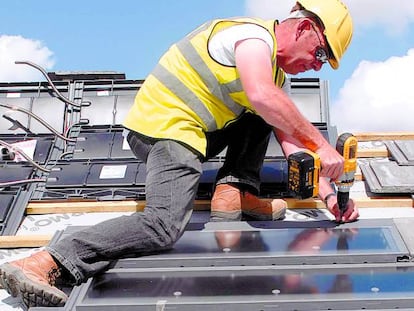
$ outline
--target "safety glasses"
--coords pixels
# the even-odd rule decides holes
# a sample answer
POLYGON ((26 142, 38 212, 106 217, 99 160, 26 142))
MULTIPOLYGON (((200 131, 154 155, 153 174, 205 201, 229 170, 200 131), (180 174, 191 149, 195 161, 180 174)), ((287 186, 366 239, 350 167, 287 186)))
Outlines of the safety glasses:
POLYGON ((323 64, 328 62, 329 58, 329 54, 325 48, 323 48, 322 40, 320 38, 318 33, 313 24, 311 24, 312 27, 319 41, 319 46, 316 48, 315 53, 315 59, 319 61, 323 64))
POLYGON ((315 50, 315 56, 316 60, 317 60, 324 64, 328 62, 329 58, 325 49, 320 46, 315 50))

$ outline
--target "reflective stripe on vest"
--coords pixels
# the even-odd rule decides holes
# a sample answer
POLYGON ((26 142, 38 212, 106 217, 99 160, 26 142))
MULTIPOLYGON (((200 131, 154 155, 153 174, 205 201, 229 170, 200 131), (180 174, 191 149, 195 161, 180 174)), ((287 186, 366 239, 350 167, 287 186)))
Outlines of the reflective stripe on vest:
MULTIPOLYGON (((201 32, 207 30, 213 22, 209 22, 202 25, 180 41, 176 45, 182 55, 193 69, 199 73, 201 79, 208 89, 210 93, 223 102, 230 111, 237 116, 241 115, 245 111, 245 107, 238 104, 231 98, 230 93, 241 92, 243 91, 240 79, 225 84, 219 85, 217 79, 191 43, 190 40, 201 32)), ((192 109, 203 121, 206 126, 208 131, 214 131, 218 128, 214 117, 195 93, 159 63, 152 74, 166 87, 192 109)))
POLYGON ((153 71, 152 75, 156 78, 167 88, 178 97, 185 103, 202 119, 206 126, 209 131, 214 131, 218 128, 214 117, 199 98, 174 75, 168 71, 165 67, 160 64, 159 63, 153 71))
POLYGON ((238 82, 234 81, 224 87, 218 83, 217 79, 203 60, 189 40, 188 38, 185 38, 179 42, 177 46, 181 53, 189 64, 199 73, 200 73, 200 77, 207 87, 211 93, 225 104, 229 110, 230 110, 237 116, 241 114, 246 108, 238 104, 231 98, 230 93, 234 91, 230 88, 233 87, 238 89, 242 89, 240 79, 238 82))

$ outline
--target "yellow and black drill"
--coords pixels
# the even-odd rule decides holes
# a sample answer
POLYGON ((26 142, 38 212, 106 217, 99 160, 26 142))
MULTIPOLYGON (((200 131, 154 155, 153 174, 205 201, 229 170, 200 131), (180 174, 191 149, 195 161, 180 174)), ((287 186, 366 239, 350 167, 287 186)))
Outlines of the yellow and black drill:
MULTIPOLYGON (((317 154, 306 150, 297 152, 288 156, 288 188, 290 195, 296 198, 305 199, 317 196, 319 191, 319 185, 320 159, 317 154)), ((342 176, 336 181, 338 204, 341 219, 346 210, 349 199, 349 191, 354 182, 354 178, 357 166, 357 161, 356 157, 357 149, 357 139, 352 133, 344 133, 339 136, 336 145, 336 150, 344 157, 344 170, 342 176)))
POLYGON ((337 141, 336 150, 343 156, 344 160, 344 170, 342 175, 339 179, 335 181, 337 188, 337 200, 341 219, 346 210, 349 199, 349 195, 350 189, 354 182, 354 178, 357 167, 357 145, 358 143, 356 138, 353 134, 349 133, 345 133, 340 135, 337 141))

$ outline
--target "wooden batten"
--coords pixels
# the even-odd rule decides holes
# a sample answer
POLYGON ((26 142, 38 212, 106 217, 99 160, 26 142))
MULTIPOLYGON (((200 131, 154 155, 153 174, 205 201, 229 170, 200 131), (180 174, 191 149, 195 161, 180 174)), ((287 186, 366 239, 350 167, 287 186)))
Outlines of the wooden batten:
POLYGON ((363 142, 372 141, 393 140, 414 140, 414 132, 364 132, 360 133, 354 133, 354 135, 357 139, 359 141, 363 142))
MULTIPOLYGON (((39 214, 77 213, 120 212, 133 212, 142 211, 145 206, 145 201, 107 201, 103 202, 65 202, 43 203, 32 202, 27 205, 26 214, 34 215, 39 214)), ((365 198, 354 198, 354 200, 360 208, 371 207, 413 207, 413 199, 410 197, 386 197, 374 198, 369 197, 365 198)), ((325 208, 325 206, 321 200, 314 198, 304 200, 300 200, 292 198, 286 198, 287 203, 289 208, 293 209, 298 208, 325 208)), ((196 200, 194 204, 194 210, 201 211, 210 209, 210 200, 196 200)), ((270 201, 272 199, 266 199, 270 201)))
POLYGON ((5 248, 32 248, 41 247, 46 245, 49 243, 53 236, 51 235, 20 235, 18 236, 0 236, 0 248, 4 249, 5 248))

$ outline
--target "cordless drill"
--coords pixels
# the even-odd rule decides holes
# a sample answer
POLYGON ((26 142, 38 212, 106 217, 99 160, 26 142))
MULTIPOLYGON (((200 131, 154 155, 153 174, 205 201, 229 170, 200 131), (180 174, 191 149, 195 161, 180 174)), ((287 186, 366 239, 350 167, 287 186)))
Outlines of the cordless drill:
POLYGON ((354 182, 354 178, 357 166, 357 139, 353 134, 349 133, 345 133, 340 135, 337 141, 336 148, 339 154, 343 155, 344 161, 344 170, 342 175, 339 179, 335 181, 337 188, 337 199, 340 215, 340 219, 346 211, 349 198, 349 193, 350 189, 354 182))
MULTIPOLYGON (((321 167, 319 156, 315 153, 306 150, 297 152, 288 156, 288 189, 291 196, 301 199, 306 199, 318 195, 319 189, 319 174, 321 167)), ((338 137, 336 149, 344 159, 344 170, 342 175, 335 183, 337 187, 337 195, 338 205, 340 212, 340 218, 346 212, 347 204, 349 200, 349 192, 354 181, 354 177, 357 165, 356 157, 357 149, 357 139, 351 133, 344 133, 338 137)))

